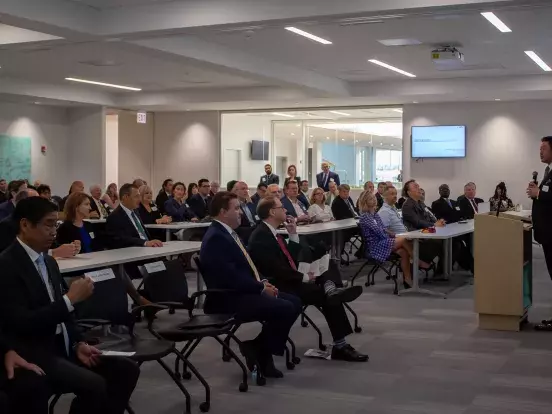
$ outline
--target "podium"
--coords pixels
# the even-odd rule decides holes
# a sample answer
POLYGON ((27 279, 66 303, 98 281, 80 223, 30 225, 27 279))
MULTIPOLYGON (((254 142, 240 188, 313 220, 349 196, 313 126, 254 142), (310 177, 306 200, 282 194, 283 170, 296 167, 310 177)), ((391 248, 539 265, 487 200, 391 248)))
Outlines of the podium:
POLYGON ((475 309, 479 317, 479 329, 491 330, 519 331, 522 323, 527 320, 527 313, 532 303, 532 226, 521 219, 498 217, 490 213, 475 215, 474 248, 474 265, 475 309))

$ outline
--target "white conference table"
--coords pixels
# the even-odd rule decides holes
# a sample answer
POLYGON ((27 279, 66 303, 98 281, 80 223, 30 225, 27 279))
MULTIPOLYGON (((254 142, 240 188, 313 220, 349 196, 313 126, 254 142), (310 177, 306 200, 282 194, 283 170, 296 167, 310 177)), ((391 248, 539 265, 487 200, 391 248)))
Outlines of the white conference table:
POLYGON ((106 223, 106 219, 84 219, 84 221, 94 224, 101 224, 106 223))
POLYGON ((149 224, 145 225, 146 228, 151 229, 158 229, 165 230, 166 234, 166 240, 168 243, 171 239, 171 232, 180 230, 209 227, 211 223, 209 222, 175 222, 177 223, 163 224, 149 224))
MULTIPOLYGON (((339 260, 339 255, 338 246, 340 246, 341 234, 342 230, 357 228, 358 224, 358 219, 346 219, 342 220, 334 220, 329 222, 304 225, 297 226, 297 235, 313 235, 315 234, 331 232, 332 238, 332 259, 339 260)), ((278 229, 276 233, 283 234, 288 234, 286 228, 282 229, 278 229)))
POLYGON ((398 294, 409 293, 419 293, 437 296, 446 297, 446 294, 425 289, 419 288, 419 240, 444 240, 444 264, 443 269, 447 277, 452 273, 452 238, 474 232, 474 220, 468 220, 465 222, 461 222, 449 224, 443 227, 437 227, 435 233, 424 233, 420 230, 399 234, 396 236, 401 236, 413 241, 413 279, 411 289, 401 289, 398 294))

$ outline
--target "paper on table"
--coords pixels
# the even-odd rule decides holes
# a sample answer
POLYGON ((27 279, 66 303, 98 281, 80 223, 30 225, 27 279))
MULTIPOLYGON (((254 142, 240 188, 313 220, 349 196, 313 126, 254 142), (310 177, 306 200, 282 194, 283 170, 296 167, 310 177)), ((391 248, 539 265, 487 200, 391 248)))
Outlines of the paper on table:
POLYGON ((136 352, 129 352, 111 351, 102 351, 102 355, 105 356, 132 356, 136 354, 136 352))
POLYGON ((329 262, 330 256, 327 254, 321 258, 311 263, 300 262, 298 267, 298 271, 303 274, 306 275, 311 272, 312 272, 316 278, 326 272, 329 268, 329 262))

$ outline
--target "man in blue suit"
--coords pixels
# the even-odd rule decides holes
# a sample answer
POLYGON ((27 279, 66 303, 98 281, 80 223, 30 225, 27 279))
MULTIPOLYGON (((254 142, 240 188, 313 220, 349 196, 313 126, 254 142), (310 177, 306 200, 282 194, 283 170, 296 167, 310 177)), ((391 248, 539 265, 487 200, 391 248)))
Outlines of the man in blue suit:
POLYGON ((301 312, 301 301, 296 297, 282 292, 262 278, 246 250, 243 243, 235 231, 240 225, 242 212, 237 195, 229 192, 218 192, 212 200, 210 212, 214 220, 203 238, 200 257, 204 279, 208 289, 225 289, 233 292, 208 295, 205 307, 206 313, 223 313, 234 314, 239 322, 263 321, 262 331, 255 340, 244 341, 240 348, 247 361, 250 371, 256 365, 263 375, 267 377, 282 378, 283 374, 274 367, 272 355, 283 355, 290 329, 301 312))
POLYGON ((296 181, 288 181, 285 185, 284 191, 285 195, 281 200, 281 202, 287 213, 289 215, 297 218, 297 222, 309 222, 309 217, 307 211, 308 207, 301 202, 298 197, 298 185, 296 181))
POLYGON ((339 174, 330 171, 329 167, 329 163, 323 161, 321 165, 322 172, 316 175, 317 183, 318 187, 323 188, 325 192, 329 192, 329 183, 333 181, 338 187, 340 184, 339 174))
POLYGON ((19 192, 27 189, 27 183, 23 180, 13 180, 8 185, 8 200, 0 204, 0 221, 10 216, 14 212, 15 208, 15 197, 19 192))

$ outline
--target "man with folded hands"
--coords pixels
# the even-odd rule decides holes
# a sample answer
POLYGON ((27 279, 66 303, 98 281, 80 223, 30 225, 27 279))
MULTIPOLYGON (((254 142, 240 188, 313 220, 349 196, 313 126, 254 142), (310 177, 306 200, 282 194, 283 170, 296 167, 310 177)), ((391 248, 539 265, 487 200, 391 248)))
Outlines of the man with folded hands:
POLYGON ((278 197, 268 196, 259 202, 257 209, 257 214, 262 221, 252 233, 248 247, 249 253, 255 265, 263 275, 281 291, 298 296, 304 304, 311 304, 321 308, 333 337, 332 359, 359 362, 367 361, 368 356, 360 353, 345 341, 345 337, 353 332, 344 308, 343 303, 354 301, 362 292, 362 288, 358 286, 346 288, 337 288, 334 282, 325 275, 315 277, 311 272, 305 275, 297 270, 297 263, 301 248, 296 230, 296 223, 293 217, 286 216, 286 211, 278 197), (289 236, 289 243, 286 243, 281 235, 277 234, 276 229, 285 223, 289 236))

